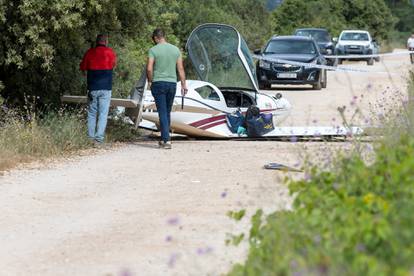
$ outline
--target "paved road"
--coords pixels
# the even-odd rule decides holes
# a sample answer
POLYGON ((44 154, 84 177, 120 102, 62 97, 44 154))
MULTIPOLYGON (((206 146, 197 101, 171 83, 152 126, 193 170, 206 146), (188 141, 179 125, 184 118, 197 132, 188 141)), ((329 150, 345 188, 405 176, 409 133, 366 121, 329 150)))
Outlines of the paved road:
MULTIPOLYGON (((155 148, 153 142, 143 142, 120 147, 31 169, 15 170, 0 177, 0 208, 2 212, 0 219, 0 275, 216 275, 228 271, 233 263, 242 261, 247 251, 247 242, 238 247, 225 247, 226 233, 239 233, 248 231, 248 217, 237 224, 226 216, 226 211, 246 208, 249 216, 258 208, 263 208, 266 212, 289 208, 291 199, 282 180, 284 174, 261 169, 264 163, 274 161, 294 166, 300 160, 304 144, 293 144, 277 142, 193 141, 177 141, 172 151, 162 151, 155 148)), ((267 93, 282 92, 295 107, 285 125, 325 125, 336 124, 339 120, 337 106, 348 105, 350 110, 357 105, 367 114, 377 102, 382 103, 404 91, 409 59, 405 57, 390 57, 370 68, 361 63, 348 65, 379 71, 388 70, 396 74, 361 74, 329 72, 329 87, 321 91, 293 88, 285 89, 275 88, 267 93)), ((306 145, 310 151, 324 151, 324 145, 313 143, 306 145)), ((374 113, 381 108, 378 104, 374 113)))

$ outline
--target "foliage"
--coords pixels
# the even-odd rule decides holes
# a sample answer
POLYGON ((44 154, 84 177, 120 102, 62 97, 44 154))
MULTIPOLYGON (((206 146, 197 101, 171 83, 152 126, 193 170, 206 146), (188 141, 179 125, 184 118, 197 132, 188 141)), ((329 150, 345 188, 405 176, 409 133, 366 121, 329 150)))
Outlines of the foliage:
POLYGON ((275 25, 275 30, 276 34, 292 34, 296 28, 303 27, 321 27, 326 28, 334 35, 338 35, 343 29, 367 29, 376 37, 380 39, 387 39, 389 32, 393 29, 394 19, 389 9, 383 0, 365 1, 367 0, 356 0, 352 1, 344 0, 311 0, 307 1, 295 0, 285 0, 279 8, 274 13, 275 25))
POLYGON ((242 233, 238 235, 228 235, 228 237, 225 242, 227 246, 229 245, 238 246, 243 240, 246 234, 242 233))
MULTIPOLYGON (((393 127, 385 140, 378 144, 375 150, 375 161, 371 164, 366 164, 358 154, 339 158, 336 167, 329 172, 313 168, 309 179, 289 182, 290 193, 296 196, 293 211, 283 211, 274 213, 268 216, 264 225, 256 218, 262 214, 256 214, 250 235, 250 253, 245 265, 236 265, 230 275, 411 275, 413 267, 414 250, 414 216, 414 173, 412 169, 414 162, 413 150, 414 142, 412 126, 414 116, 412 102, 405 107, 405 120, 397 120, 395 124, 400 126, 393 127)), ((411 95, 414 95, 414 75, 412 75, 411 88, 411 95)))
POLYGON ((239 211, 229 211, 227 214, 229 217, 237 221, 239 221, 245 216, 246 212, 246 211, 247 210, 243 209, 239 211))
MULTIPOLYGON (((386 0, 386 1, 395 17, 398 18, 395 28, 398 31, 407 33, 414 32, 414 2, 413 2, 409 0, 386 0)), ((407 38, 406 36, 405 39, 407 38)))
MULTIPOLYGON (((20 163, 47 158, 67 155, 79 150, 89 148, 93 146, 87 137, 86 121, 82 111, 74 112, 70 110, 61 110, 57 112, 49 112, 45 114, 35 114, 32 104, 27 104, 26 112, 19 112, 2 107, 0 110, 0 171, 13 167, 20 163)), ((139 134, 136 130, 125 124, 118 121, 109 120, 108 124, 107 133, 107 141, 111 142, 136 140, 139 134)))
POLYGON ((71 152, 77 150, 86 148, 91 145, 86 136, 86 123, 80 114, 62 112, 49 114, 45 117, 41 119, 34 117, 30 118, 33 114, 22 115, 8 110, 1 110, 2 118, 0 132, 0 171, 12 167, 21 162, 26 162, 47 157, 56 156, 71 152))
POLYGON ((124 122, 128 119, 123 116, 114 117, 109 120, 108 121, 106 137, 106 140, 112 142, 131 142, 136 140, 139 139, 140 135, 140 131, 136 129, 130 125, 124 122))
POLYGON ((25 95, 33 95, 39 97, 41 105, 59 104, 59 96, 64 93, 71 94, 84 94, 86 90, 86 84, 79 71, 79 63, 85 51, 92 45, 97 33, 109 33, 111 47, 112 45, 120 55, 119 65, 115 72, 115 78, 114 95, 123 95, 127 94, 140 72, 146 56, 146 52, 151 45, 150 34, 154 26, 169 26, 178 15, 168 13, 158 16, 158 12, 168 3, 168 7, 174 5, 175 1, 159 0, 155 1, 141 0, 119 0, 115 1, 105 0, 66 0, 50 1, 30 0, 0 1, 0 19, 6 24, 0 24, 0 31, 2 38, 0 45, 0 75, 5 87, 2 93, 9 103, 23 105, 25 95))
POLYGON ((183 43, 187 39, 191 31, 198 25, 206 23, 220 23, 232 25, 240 31, 248 42, 251 48, 260 47, 270 34, 272 21, 270 13, 266 10, 264 0, 255 1, 247 0, 230 0, 226 1, 210 0, 191 0, 180 3, 179 10, 180 16, 177 21, 177 23, 174 27, 175 32, 183 43))
POLYGON ((256 1, 246 0, 240 1, 192 0, 188 1, 166 0, 119 0, 115 1, 105 0, 60 0, 56 1, 24 0, 10 1, 0 0, 0 32, 2 39, 0 46, 0 79, 5 85, 2 95, 10 105, 23 105, 25 96, 30 95, 39 97, 39 103, 44 106, 57 105, 61 94, 85 94, 86 90, 85 80, 79 72, 79 63, 84 53, 93 43, 94 39, 98 33, 108 33, 110 38, 110 44, 118 54, 118 65, 114 74, 113 96, 124 97, 128 95, 134 81, 138 79, 146 59, 148 49, 153 45, 150 36, 154 27, 162 27, 167 31, 169 41, 182 47, 191 30, 199 24, 209 22, 229 23, 238 27, 255 47, 262 44, 269 34, 271 21, 270 15, 264 8, 264 0, 256 1))

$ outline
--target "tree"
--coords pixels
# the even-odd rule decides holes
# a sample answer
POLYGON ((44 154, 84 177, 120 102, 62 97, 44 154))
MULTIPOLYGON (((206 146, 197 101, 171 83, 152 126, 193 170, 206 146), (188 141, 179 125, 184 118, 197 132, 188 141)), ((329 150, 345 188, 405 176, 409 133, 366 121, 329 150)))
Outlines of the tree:
POLYGON ((209 0, 190 0, 186 1, 168 0, 22 0, 8 1, 0 0, 0 33, 2 38, 0 44, 0 80, 6 85, 2 93, 9 103, 23 104, 25 95, 36 96, 42 105, 59 104, 59 96, 65 93, 74 94, 84 94, 86 89, 85 80, 81 76, 78 66, 83 54, 93 43, 95 36, 101 32, 109 34, 110 45, 118 52, 118 65, 115 71, 113 94, 117 96, 126 96, 135 80, 139 77, 142 67, 146 60, 148 49, 153 45, 150 36, 154 27, 161 27, 165 29, 170 42, 183 46, 192 29, 200 24, 208 22, 226 23, 237 27, 253 47, 259 47, 271 33, 271 22, 270 13, 265 10, 265 0, 231 0, 227 1, 209 0))
POLYGON ((397 31, 402 32, 414 32, 414 0, 386 0, 386 2, 390 8, 394 16, 398 19, 395 26, 397 31))
POLYGON ((237 28, 246 40, 251 48, 260 47, 263 43, 271 35, 272 24, 271 15, 266 9, 264 0, 229 0, 225 1, 213 0, 190 0, 181 2, 180 9, 180 15, 177 24, 174 28, 180 40, 184 42, 189 35, 192 29, 201 24, 206 23, 222 23, 231 25, 237 28))
POLYGON ((383 0, 355 0, 351 1, 345 0, 310 0, 306 1, 296 0, 285 0, 279 8, 274 11, 275 32, 278 34, 292 34, 296 28, 305 27, 320 27, 327 28, 332 34, 337 35, 344 29, 356 28, 369 30, 376 36, 382 39, 386 39, 394 26, 395 20, 390 11, 383 0))
POLYGON ((348 28, 360 28, 369 30, 373 36, 384 40, 388 38, 390 31, 392 31, 394 26, 396 22, 396 18, 393 17, 391 11, 383 0, 356 0, 354 1, 344 1, 343 5, 344 5, 345 18, 347 23, 346 26, 348 28))
POLYGON ((110 44, 120 53, 119 65, 115 73, 115 94, 120 93, 126 94, 139 73, 146 56, 146 52, 151 45, 150 34, 155 25, 170 26, 178 15, 161 10, 175 5, 176 1, 160 0, 56 0, 52 1, 36 0, 20 0, 8 1, 0 0, 0 19, 2 23, 0 27, 1 40, 0 47, 0 79, 5 85, 2 95, 11 103, 23 104, 25 95, 36 96, 42 105, 47 105, 59 103, 59 96, 64 93, 76 94, 85 93, 85 82, 79 71, 79 63, 85 51, 92 45, 97 33, 109 33, 110 44))

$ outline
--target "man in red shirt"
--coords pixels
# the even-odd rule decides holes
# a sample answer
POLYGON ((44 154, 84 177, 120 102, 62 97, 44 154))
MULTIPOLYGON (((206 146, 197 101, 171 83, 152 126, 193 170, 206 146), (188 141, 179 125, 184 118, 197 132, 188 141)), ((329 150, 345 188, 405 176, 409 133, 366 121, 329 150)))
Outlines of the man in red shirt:
POLYGON ((80 65, 80 70, 87 73, 87 82, 89 103, 88 112, 88 135, 90 139, 98 143, 103 143, 104 139, 107 120, 111 98, 112 89, 113 69, 116 65, 116 54, 112 49, 108 47, 108 37, 105 35, 99 34, 96 39, 96 48, 91 48, 86 52, 80 65))

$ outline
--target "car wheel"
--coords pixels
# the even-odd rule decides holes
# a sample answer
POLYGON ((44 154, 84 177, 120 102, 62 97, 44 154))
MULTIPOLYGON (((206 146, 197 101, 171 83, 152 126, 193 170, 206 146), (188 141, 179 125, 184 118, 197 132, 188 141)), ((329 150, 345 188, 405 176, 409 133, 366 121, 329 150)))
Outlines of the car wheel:
POLYGON ((321 90, 322 88, 322 80, 321 82, 322 78, 322 74, 320 74, 318 79, 317 83, 315 83, 312 85, 314 90, 321 90))
POLYGON ((371 58, 367 60, 367 65, 371 66, 374 65, 374 60, 375 59, 371 58))
POLYGON ((381 58, 379 56, 374 58, 376 62, 380 62, 381 60, 381 58))
POLYGON ((322 88, 326 88, 327 86, 327 72, 325 69, 324 72, 323 77, 322 88))
POLYGON ((341 65, 343 62, 343 60, 342 59, 338 59, 337 62, 337 64, 341 65))

